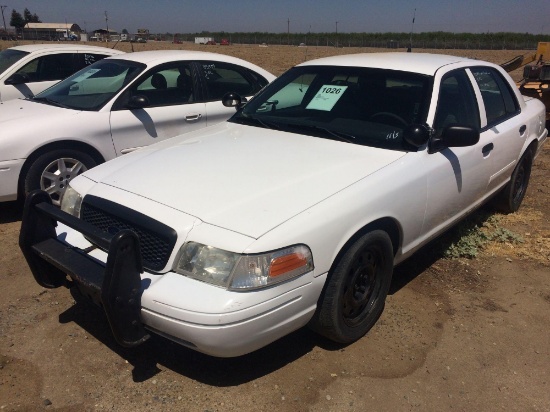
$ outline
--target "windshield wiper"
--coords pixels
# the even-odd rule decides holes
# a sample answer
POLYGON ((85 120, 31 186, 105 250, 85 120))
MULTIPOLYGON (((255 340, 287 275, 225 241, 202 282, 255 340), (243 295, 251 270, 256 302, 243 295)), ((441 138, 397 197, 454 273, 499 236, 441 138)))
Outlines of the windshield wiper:
POLYGON ((259 125, 264 128, 269 129, 277 130, 281 130, 281 126, 280 125, 276 123, 263 120, 257 117, 247 116, 241 116, 234 119, 232 120, 236 120, 241 122, 241 124, 246 124, 244 123, 259 125))
POLYGON ((357 138, 356 137, 352 135, 340 132, 337 132, 323 127, 315 126, 317 128, 324 131, 342 141, 349 143, 356 143, 353 141, 357 138))
POLYGON ((336 131, 317 125, 301 124, 297 124, 284 122, 284 123, 268 121, 255 116, 241 116, 232 120, 241 121, 241 124, 246 123, 253 123, 268 129, 281 130, 286 131, 294 129, 302 130, 306 129, 309 130, 313 130, 317 132, 324 132, 322 133, 340 141, 356 144, 356 137, 352 135, 336 131))
POLYGON ((34 101, 43 103, 58 107, 66 108, 70 108, 69 107, 58 102, 49 98, 45 97, 32 97, 31 100, 34 101))
POLYGON ((356 137, 352 135, 345 133, 339 132, 320 126, 316 125, 298 124, 288 124, 288 128, 308 129, 317 131, 321 131, 339 140, 344 142, 356 144, 356 137))

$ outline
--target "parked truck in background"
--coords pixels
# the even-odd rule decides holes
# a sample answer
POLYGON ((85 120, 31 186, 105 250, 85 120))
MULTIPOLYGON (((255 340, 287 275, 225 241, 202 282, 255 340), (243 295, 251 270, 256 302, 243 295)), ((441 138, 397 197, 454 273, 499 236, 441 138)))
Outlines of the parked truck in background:
POLYGON ((212 37, 195 37, 195 44, 211 44, 215 42, 214 38, 212 37))

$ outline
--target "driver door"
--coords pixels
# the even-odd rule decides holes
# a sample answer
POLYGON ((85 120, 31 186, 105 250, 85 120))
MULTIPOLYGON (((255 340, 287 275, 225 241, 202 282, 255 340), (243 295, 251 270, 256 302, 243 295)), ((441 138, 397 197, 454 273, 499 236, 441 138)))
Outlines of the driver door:
MULTIPOLYGON (((427 157, 423 163, 427 169, 427 201, 423 227, 423 233, 428 236, 441 230, 463 215, 483 199, 486 194, 490 176, 492 161, 490 157, 489 143, 487 133, 481 133, 479 142, 473 146, 445 148, 435 153, 422 152, 427 157)), ((463 125, 480 129, 479 111, 476 96, 469 77, 462 68, 448 73, 441 81, 436 112, 433 126, 435 139, 443 133, 445 127, 452 125, 463 125)))
POLYGON ((206 126, 206 112, 205 103, 196 101, 197 89, 194 82, 190 62, 173 62, 155 68, 139 79, 124 93, 115 104, 110 116, 111 133, 117 156, 174 136, 202 128, 206 126), (143 96, 149 104, 142 108, 131 109, 126 106, 133 96, 143 96))

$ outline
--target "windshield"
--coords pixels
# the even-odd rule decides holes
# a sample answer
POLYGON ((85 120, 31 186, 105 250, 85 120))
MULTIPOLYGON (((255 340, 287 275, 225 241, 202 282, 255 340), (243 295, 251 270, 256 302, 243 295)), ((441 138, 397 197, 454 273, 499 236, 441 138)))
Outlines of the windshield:
POLYGON ((106 59, 97 62, 77 72, 54 86, 35 96, 33 100, 49 104, 76 110, 97 111, 134 79, 140 73, 145 69, 145 65, 137 62, 113 59, 106 59))
POLYGON ((291 69, 261 92, 240 111, 235 114, 230 121, 260 127, 271 128, 363 145, 398 150, 417 150, 402 139, 404 129, 409 125, 425 123, 432 86, 432 78, 428 76, 394 70, 387 70, 355 67, 321 66, 305 66, 291 69))
POLYGON ((30 53, 21 51, 17 50, 7 49, 0 52, 0 74, 1 74, 15 63, 30 53))

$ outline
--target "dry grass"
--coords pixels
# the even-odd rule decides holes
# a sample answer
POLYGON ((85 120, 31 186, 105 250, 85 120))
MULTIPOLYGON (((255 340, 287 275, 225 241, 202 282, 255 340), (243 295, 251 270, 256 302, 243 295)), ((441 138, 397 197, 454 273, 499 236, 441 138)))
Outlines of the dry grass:
POLYGON ((546 265, 550 265, 550 230, 544 213, 540 210, 527 207, 522 207, 519 212, 501 216, 497 225, 501 227, 510 228, 513 232, 518 234, 524 240, 521 242, 500 242, 492 241, 485 248, 484 253, 495 256, 524 259, 529 259, 546 265))
MULTIPOLYGON (((328 56, 348 54, 405 51, 404 49, 390 49, 361 47, 341 48, 318 46, 299 47, 293 46, 276 46, 260 47, 256 45, 232 45, 228 46, 212 45, 198 45, 188 42, 180 44, 173 44, 169 42, 161 42, 151 41, 145 44, 135 43, 107 43, 88 42, 87 44, 116 48, 127 52, 149 50, 167 50, 171 49, 207 51, 230 55, 250 61, 262 67, 276 75, 280 75, 289 68, 304 61, 328 56)), ((516 50, 472 50, 450 49, 413 49, 417 53, 435 53, 461 56, 488 61, 499 64, 503 63, 518 55, 528 53, 528 51, 516 50)), ((0 41, 0 50, 20 44, 31 44, 36 42, 24 42, 0 41)), ((511 73, 515 81, 520 79, 522 70, 511 73)))

